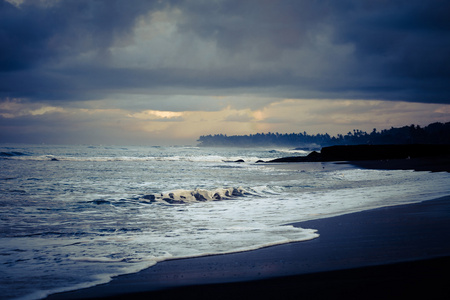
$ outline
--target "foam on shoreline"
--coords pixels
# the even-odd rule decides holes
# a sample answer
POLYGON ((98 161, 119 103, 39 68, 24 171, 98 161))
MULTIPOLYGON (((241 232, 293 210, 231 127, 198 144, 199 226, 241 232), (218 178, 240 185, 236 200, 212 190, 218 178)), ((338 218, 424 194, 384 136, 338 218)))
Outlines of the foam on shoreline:
MULTIPOLYGON (((392 283, 391 289, 386 289, 382 293, 391 292, 398 283, 409 283, 416 279, 420 286, 436 282, 434 288, 441 289, 448 285, 442 285, 445 280, 435 281, 436 278, 446 278, 432 271, 436 269, 434 262, 448 266, 450 254, 449 241, 441 237, 450 232, 450 217, 448 213, 450 204, 450 196, 441 198, 410 205, 402 205, 298 223, 300 225, 315 224, 324 235, 312 242, 287 244, 255 251, 209 257, 204 257, 173 261, 168 261, 137 273, 118 277, 111 282, 105 285, 58 295, 52 295, 47 299, 65 299, 121 297, 122 296, 155 298, 171 295, 180 295, 202 291, 198 295, 211 295, 223 292, 229 295, 247 295, 243 292, 265 291, 270 284, 276 283, 272 292, 280 293, 288 288, 298 290, 308 286, 311 278, 319 277, 308 293, 312 295, 325 289, 356 291, 354 286, 369 285, 379 290, 381 286, 392 283), (350 278, 342 277, 349 273, 356 274, 350 278), (400 266, 396 270, 390 266, 400 266), (358 270, 368 270, 363 274, 358 270), (418 264, 422 266, 415 272, 418 264), (430 274, 435 276, 430 281, 430 274)), ((262 292, 263 297, 273 295, 262 292)), ((360 297, 363 289, 357 289, 360 297)), ((405 292, 402 285, 399 291, 405 292)))

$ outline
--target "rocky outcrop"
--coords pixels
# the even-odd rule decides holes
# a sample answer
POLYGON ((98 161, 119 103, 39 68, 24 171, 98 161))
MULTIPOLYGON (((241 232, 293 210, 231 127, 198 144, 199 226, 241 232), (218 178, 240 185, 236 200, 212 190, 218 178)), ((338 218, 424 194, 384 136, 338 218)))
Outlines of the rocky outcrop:
POLYGON ((402 145, 359 145, 337 146, 323 147, 320 152, 313 151, 307 156, 288 157, 280 158, 269 161, 270 162, 316 162, 339 161, 351 161, 374 160, 399 159, 434 157, 441 157, 450 156, 450 145, 413 144, 411 145, 404 144, 402 145))

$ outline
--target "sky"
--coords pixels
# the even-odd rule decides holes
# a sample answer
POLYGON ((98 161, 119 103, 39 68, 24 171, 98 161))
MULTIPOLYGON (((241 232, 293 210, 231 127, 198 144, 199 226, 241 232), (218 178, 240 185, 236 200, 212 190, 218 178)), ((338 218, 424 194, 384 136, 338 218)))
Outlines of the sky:
POLYGON ((368 132, 413 124, 424 126, 434 122, 450 122, 450 1, 444 0, 196 0, 0 0, 0 143, 17 143, 140 145, 195 145, 199 136, 213 134, 241 135, 262 132, 290 133, 295 132, 343 134, 358 128, 368 132))

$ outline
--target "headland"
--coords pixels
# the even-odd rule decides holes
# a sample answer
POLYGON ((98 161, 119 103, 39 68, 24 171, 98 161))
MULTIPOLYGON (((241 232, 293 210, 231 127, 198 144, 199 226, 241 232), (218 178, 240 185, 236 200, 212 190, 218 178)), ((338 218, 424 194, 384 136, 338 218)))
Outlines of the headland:
POLYGON ((268 161, 267 163, 282 163, 305 162, 335 162, 341 164, 345 163, 354 165, 360 167, 374 169, 396 169, 439 172, 445 171, 450 173, 450 145, 418 144, 403 144, 401 145, 341 145, 337 146, 323 147, 320 152, 313 151, 308 156, 297 156, 280 158, 268 161))

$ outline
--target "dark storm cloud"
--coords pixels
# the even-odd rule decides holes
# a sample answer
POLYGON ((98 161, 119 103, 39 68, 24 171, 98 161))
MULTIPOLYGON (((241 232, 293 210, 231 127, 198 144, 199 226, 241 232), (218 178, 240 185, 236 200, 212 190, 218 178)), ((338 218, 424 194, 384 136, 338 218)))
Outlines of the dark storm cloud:
MULTIPOLYGON (((109 89, 116 84, 114 76, 107 87, 101 85, 97 87, 91 86, 95 82, 108 80, 103 76, 111 70, 106 65, 102 66, 102 72, 98 72, 98 64, 108 60, 109 52, 109 47, 116 43, 124 44, 131 42, 133 29, 138 18, 154 9, 159 9, 165 6, 158 1, 134 1, 130 2, 119 0, 92 0, 28 1, 16 6, 4 0, 0 0, 0 97, 23 97, 41 100, 69 99, 74 100, 96 99, 105 95, 105 88, 109 89), (93 53, 94 59, 76 70, 56 67, 62 61, 68 61, 85 53, 93 53)), ((120 83, 119 88, 125 85, 120 83)))
POLYGON ((216 40, 220 48, 233 53, 247 50, 256 46, 261 59, 276 59, 284 51, 288 49, 295 49, 309 43, 310 33, 319 27, 327 15, 328 8, 324 5, 318 5, 313 1, 233 1, 197 1, 185 3, 184 9, 187 17, 180 25, 180 30, 193 31, 205 38, 216 40))
MULTIPOLYGON (((335 41, 351 43, 355 46, 355 54, 359 67, 365 67, 367 73, 375 75, 374 80, 383 78, 387 84, 392 79, 392 87, 401 89, 410 90, 427 102, 427 95, 432 101, 449 103, 450 63, 450 58, 448 54, 450 50, 450 20, 448 16, 450 9, 450 1, 371 1, 366 3, 362 1, 351 3, 338 13, 342 14, 335 22, 338 29, 335 36, 335 41)), ((364 72, 360 68, 358 72, 364 72)))
POLYGON ((1 0, 0 6, 0 70, 7 71, 32 68, 49 60, 57 60, 62 56, 76 55, 86 51, 96 51, 102 54, 106 54, 109 47, 118 39, 122 39, 131 32, 135 24, 136 18, 159 6, 157 1, 132 1, 132 6, 129 1, 113 0, 80 0, 46 1, 26 1, 19 6, 15 6, 8 2, 1 0))
POLYGON ((131 93, 216 94, 251 93, 282 97, 305 98, 348 98, 415 101, 420 102, 450 103, 450 17, 450 3, 441 0, 425 1, 418 0, 370 1, 353 0, 333 1, 169 1, 62 1, 46 2, 27 1, 18 7, 4 1, 0 1, 0 97, 23 97, 40 100, 74 100, 101 99, 112 93, 131 93), (110 52, 111 47, 123 47, 129 45, 140 45, 134 30, 140 17, 148 17, 149 11, 179 11, 169 20, 176 25, 176 31, 166 38, 168 47, 153 41, 144 52, 146 56, 130 55, 128 60, 157 61, 146 65, 131 66, 112 64, 119 56, 110 52), (193 47, 203 42, 213 44, 216 50, 198 49, 193 47), (189 37, 182 44, 177 43, 177 37, 189 37), (205 51, 204 55, 194 56, 195 51, 205 51), (212 57, 212 62, 206 63, 203 57, 212 57), (77 61, 85 53, 87 58, 77 61), (172 47, 178 50, 171 53, 172 47))
MULTIPOLYGON (((355 98, 369 98, 450 103, 450 17, 450 2, 442 0, 432 1, 371 1, 346 0, 342 1, 244 1, 210 2, 188 7, 189 16, 184 27, 196 31, 200 36, 216 40, 220 47, 232 53, 248 50, 252 47, 258 47, 261 60, 276 60, 287 50, 315 47, 315 39, 328 30, 330 40, 335 46, 348 45, 354 49, 348 64, 339 65, 340 69, 313 80, 307 76, 291 76, 286 82, 287 86, 311 87, 318 92, 333 93, 338 97, 346 95, 355 98), (203 19, 204 15, 211 16, 203 19)), ((300 69, 304 66, 299 64, 291 67, 300 69)), ((331 48, 328 55, 334 55, 331 48)), ((302 97, 301 90, 298 96, 302 97)))

